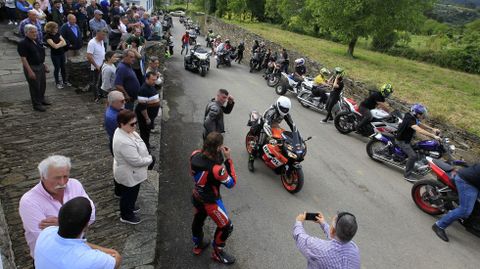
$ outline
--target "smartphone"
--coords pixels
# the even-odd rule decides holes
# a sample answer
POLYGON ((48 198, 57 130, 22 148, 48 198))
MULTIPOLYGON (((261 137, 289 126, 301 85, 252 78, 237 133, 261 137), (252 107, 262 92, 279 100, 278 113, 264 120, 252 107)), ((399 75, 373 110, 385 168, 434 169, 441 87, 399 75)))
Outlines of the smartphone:
POLYGON ((305 220, 310 221, 317 221, 316 217, 318 216, 318 213, 306 213, 306 217, 305 220))

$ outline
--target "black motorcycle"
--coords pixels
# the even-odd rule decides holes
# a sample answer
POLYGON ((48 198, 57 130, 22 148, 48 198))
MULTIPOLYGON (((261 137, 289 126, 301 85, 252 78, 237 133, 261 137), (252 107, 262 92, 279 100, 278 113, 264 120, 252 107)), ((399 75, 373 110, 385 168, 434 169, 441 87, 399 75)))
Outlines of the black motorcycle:
POLYGON ((221 53, 217 53, 215 56, 217 62, 216 67, 218 68, 221 66, 219 65, 224 65, 228 67, 231 67, 231 63, 234 58, 232 60, 232 58, 236 52, 232 50, 225 50, 221 53))
POLYGON ((204 77, 209 70, 210 66, 210 51, 208 51, 204 48, 200 47, 200 45, 196 45, 193 49, 190 50, 190 55, 185 56, 184 61, 184 66, 186 70, 194 71, 195 72, 199 72, 202 77, 204 77))
POLYGON ((259 71, 262 69, 262 65, 266 54, 266 52, 262 50, 258 50, 254 52, 251 59, 250 60, 250 71, 248 72, 252 73, 254 70, 259 71))

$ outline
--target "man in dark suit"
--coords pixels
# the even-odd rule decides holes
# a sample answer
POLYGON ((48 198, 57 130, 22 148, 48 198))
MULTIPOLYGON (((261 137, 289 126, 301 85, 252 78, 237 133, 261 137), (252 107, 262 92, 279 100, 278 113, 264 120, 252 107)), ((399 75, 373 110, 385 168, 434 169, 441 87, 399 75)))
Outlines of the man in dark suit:
POLYGON ((78 56, 80 50, 83 45, 82 32, 79 27, 76 23, 76 16, 70 13, 67 17, 67 23, 63 24, 60 30, 60 33, 67 43, 67 58, 72 58, 70 57, 78 56))

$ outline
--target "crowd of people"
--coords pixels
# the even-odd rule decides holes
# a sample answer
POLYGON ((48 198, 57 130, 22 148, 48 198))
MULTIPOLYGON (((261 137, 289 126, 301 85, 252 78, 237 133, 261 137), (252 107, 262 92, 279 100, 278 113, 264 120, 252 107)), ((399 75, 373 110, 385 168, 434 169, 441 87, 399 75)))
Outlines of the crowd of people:
MULTIPOLYGON (((18 0, 15 6, 25 8, 11 14, 9 25, 18 25, 19 34, 23 37, 17 47, 28 84, 34 110, 44 112, 51 103, 45 98, 46 76, 50 71, 45 61, 45 49, 49 47, 54 70, 54 77, 57 90, 71 86, 65 64, 68 58, 81 55, 80 50, 86 50, 85 61, 89 62, 90 81, 86 91, 92 91, 96 103, 106 97, 107 107, 103 118, 113 160, 114 194, 119 199, 120 221, 134 226, 141 222, 137 200, 141 183, 147 179, 147 171, 153 169, 155 158, 151 153, 150 135, 155 126, 155 120, 160 111, 161 103, 159 91, 163 82, 159 58, 155 56, 146 57, 142 50, 147 40, 162 40, 164 28, 157 16, 150 17, 142 6, 125 6, 118 1, 103 1, 99 4, 94 0, 87 4, 85 0, 61 0, 33 2, 30 8, 25 0, 18 0), (135 131, 138 124, 139 133, 135 131)), ((39 163, 40 182, 21 197, 19 208, 28 246, 36 268, 120 268, 121 256, 117 251, 87 243, 85 231, 95 220, 95 205, 84 189, 80 181, 70 177, 71 162, 67 156, 53 155, 39 163), (63 259, 53 259, 53 255, 62 255, 63 259)))
MULTIPOLYGON (((45 49, 49 47, 52 63, 54 68, 53 73, 57 90, 72 86, 69 80, 65 63, 69 58, 79 56, 86 43, 86 58, 90 64, 90 80, 89 87, 84 91, 91 91, 94 96, 94 101, 98 102, 114 89, 122 90, 126 94, 130 108, 137 95, 136 93, 145 80, 146 72, 149 63, 153 64, 159 60, 146 59, 143 49, 146 40, 159 40, 169 37, 168 26, 164 27, 157 16, 150 16, 142 6, 130 5, 125 5, 117 1, 110 1, 104 0, 99 3, 93 0, 87 4, 85 0, 71 1, 73 0, 55 0, 51 1, 45 0, 31 4, 23 0, 18 0, 16 4, 16 9, 11 18, 9 24, 18 24, 19 35, 24 38, 18 45, 18 52, 22 59, 22 63, 30 90, 33 108, 38 111, 47 111, 45 106, 51 103, 44 98, 45 86, 45 74, 50 71, 45 63, 45 49), (125 68, 133 70, 137 83, 128 83, 128 89, 122 84, 113 85, 112 80, 123 81, 130 72, 125 68), (125 62, 116 73, 116 61, 124 55, 126 48, 131 52, 127 55, 133 54, 134 58, 125 62), (115 54, 106 56, 107 51, 115 51, 115 54)), ((163 81, 157 67, 156 74, 158 81, 163 81)))

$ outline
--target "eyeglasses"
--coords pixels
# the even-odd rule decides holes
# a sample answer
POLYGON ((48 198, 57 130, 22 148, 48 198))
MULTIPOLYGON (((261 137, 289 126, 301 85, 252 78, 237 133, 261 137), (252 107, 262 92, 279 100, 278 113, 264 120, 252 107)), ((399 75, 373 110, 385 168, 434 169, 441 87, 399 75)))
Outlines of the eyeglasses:
POLYGON ((136 120, 135 122, 128 124, 132 127, 136 126, 137 122, 136 120))

